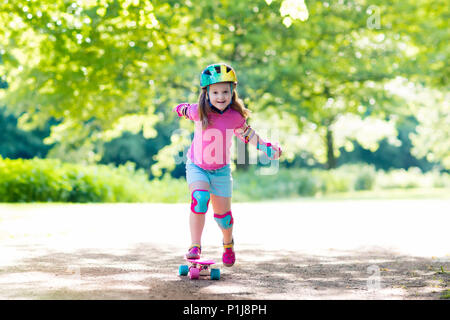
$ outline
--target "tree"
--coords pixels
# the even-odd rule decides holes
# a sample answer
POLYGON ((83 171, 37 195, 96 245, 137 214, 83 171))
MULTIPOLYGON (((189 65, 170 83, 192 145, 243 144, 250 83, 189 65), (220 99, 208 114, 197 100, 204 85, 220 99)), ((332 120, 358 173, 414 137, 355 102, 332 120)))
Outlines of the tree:
POLYGON ((53 121, 47 124, 42 128, 31 131, 24 131, 17 128, 17 118, 7 112, 6 107, 0 107, 0 155, 4 158, 8 158, 12 159, 23 158, 27 159, 37 157, 44 158, 51 147, 43 143, 43 139, 48 135, 50 130, 49 128, 51 124, 57 124, 53 121))
POLYGON ((419 123, 415 133, 411 134, 413 146, 413 154, 418 157, 424 157, 433 162, 440 161, 443 168, 450 169, 450 107, 448 103, 450 94, 448 80, 450 72, 449 60, 450 48, 450 32, 448 20, 448 2, 443 0, 433 1, 409 1, 395 2, 394 9, 408 10, 406 14, 399 15, 390 19, 396 23, 398 35, 407 40, 410 47, 410 54, 403 64, 399 74, 403 76, 403 86, 407 92, 404 97, 407 102, 411 112, 415 115, 419 123))
POLYGON ((9 84, 9 89, 2 96, 5 103, 20 117, 19 124, 22 128, 30 129, 44 123, 51 117, 61 120, 60 124, 52 128, 51 135, 45 142, 58 144, 50 155, 73 160, 99 161, 101 155, 95 153, 102 142, 118 136, 125 130, 136 132, 143 130, 145 138, 153 137, 157 134, 153 127, 159 118, 155 114, 155 101, 158 95, 157 90, 176 80, 181 74, 176 72, 178 64, 186 53, 179 48, 188 40, 178 36, 178 32, 184 28, 182 15, 172 15, 173 7, 162 1, 119 1, 113 0, 68 2, 61 0, 44 0, 39 2, 19 1, 3 1, 0 5, 0 51, 4 64, 0 70, 9 84))
MULTIPOLYGON (((385 85, 398 75, 413 79, 425 75, 426 83, 445 84, 448 72, 439 68, 448 53, 446 22, 441 10, 445 9, 443 1, 434 6, 431 1, 370 2, 363 0, 323 2, 309 0, 307 9, 302 0, 215 1, 83 0, 68 4, 63 0, 34 2, 6 0, 0 4, 0 55, 4 64, 0 66, 0 73, 10 86, 0 97, 20 116, 19 123, 22 128, 32 128, 52 117, 61 122, 53 128, 46 143, 56 143, 49 155, 73 160, 100 161, 103 142, 119 137, 124 130, 136 134, 142 131, 146 138, 156 137, 155 125, 168 116, 173 105, 181 100, 195 101, 198 94, 198 74, 205 65, 217 61, 229 62, 238 70, 239 92, 249 108, 267 119, 273 114, 289 119, 286 126, 295 127, 298 134, 309 130, 319 142, 317 159, 333 169, 341 142, 347 145, 350 138, 355 138, 362 143, 359 135, 340 140, 336 130, 342 116, 389 121, 396 120, 392 115, 410 112, 393 93, 385 89, 385 85), (425 18, 427 14, 436 19, 424 22, 425 28, 422 32, 410 22, 425 18), (431 72, 424 67, 414 68, 414 59, 422 65, 432 62, 431 72), (431 39, 419 45, 426 35, 431 39), (436 51, 431 48, 432 44, 438 44, 436 51)), ((174 167, 173 156, 178 151, 172 146, 166 146, 154 157, 158 164, 154 170, 174 167)), ((173 139, 179 143, 187 143, 186 135, 181 140, 173 139)))
POLYGON ((450 97, 449 91, 428 88, 403 79, 397 82, 397 86, 392 89, 399 91, 398 95, 402 95, 407 104, 414 114, 418 124, 415 131, 409 135, 413 145, 412 154, 417 157, 425 157, 429 162, 441 162, 441 168, 450 169, 450 106, 448 102, 450 97))
POLYGON ((394 168, 400 169, 401 168, 407 169, 411 167, 418 167, 423 171, 431 170, 434 165, 423 158, 415 158, 412 154, 412 148, 413 148, 410 136, 415 133, 416 127, 418 123, 416 119, 412 116, 404 119, 397 120, 398 139, 401 143, 394 144, 389 142, 388 139, 384 139, 379 142, 379 146, 374 152, 367 148, 362 147, 358 142, 353 141, 351 151, 347 151, 344 147, 341 147, 341 155, 338 160, 339 165, 346 163, 356 163, 361 162, 375 165, 376 169, 388 170, 394 168))
MULTIPOLYGON (((395 130, 395 119, 411 116, 411 110, 402 98, 386 88, 389 83, 400 76, 410 79, 416 79, 423 76, 431 84, 437 78, 445 80, 447 73, 445 68, 437 68, 443 65, 442 58, 448 55, 448 41, 442 41, 449 33, 445 27, 444 2, 439 1, 435 7, 431 1, 412 1, 392 3, 387 1, 370 2, 366 1, 340 1, 336 2, 308 1, 309 19, 305 22, 295 21, 284 29, 270 28, 271 33, 270 50, 258 51, 258 46, 251 42, 251 37, 242 39, 240 47, 249 48, 245 60, 252 64, 259 60, 261 67, 246 70, 255 87, 248 92, 256 109, 262 111, 266 109, 277 112, 289 121, 297 124, 299 135, 306 131, 310 141, 313 135, 320 137, 320 144, 310 145, 319 162, 325 161, 329 169, 335 167, 339 147, 350 144, 353 139, 364 145, 368 137, 357 131, 337 143, 337 124, 344 117, 368 120, 384 127, 388 125, 395 130), (419 43, 426 36, 428 46, 419 43), (424 30, 416 25, 423 20, 424 30), (433 71, 425 70, 431 62, 433 71), (259 58, 254 60, 248 58, 251 54, 259 58), (433 44, 438 45, 438 51, 433 49, 433 44), (417 69, 417 61, 422 65, 417 69)), ((386 138, 395 141, 396 131, 388 130, 385 135, 378 136, 377 141, 386 138)), ((272 6, 281 11, 280 2, 272 2, 272 6)), ((254 22, 246 27, 252 30, 254 22)), ((255 32, 254 38, 262 32, 255 32)))

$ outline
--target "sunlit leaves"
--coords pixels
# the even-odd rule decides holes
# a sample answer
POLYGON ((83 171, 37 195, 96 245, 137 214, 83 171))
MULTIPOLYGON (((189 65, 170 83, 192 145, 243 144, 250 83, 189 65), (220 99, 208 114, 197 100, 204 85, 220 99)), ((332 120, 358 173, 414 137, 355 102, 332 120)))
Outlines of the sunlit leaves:
POLYGON ((308 10, 305 4, 304 0, 283 0, 281 4, 280 11, 281 16, 286 18, 283 19, 283 23, 286 27, 290 27, 294 20, 298 20, 303 21, 307 20, 309 15, 308 10))
POLYGON ((102 141, 109 141, 120 136, 125 131, 136 134, 142 131, 145 138, 148 139, 155 137, 157 133, 154 128, 154 126, 158 120, 157 116, 152 114, 146 115, 126 115, 118 119, 113 125, 112 129, 107 130, 102 133, 102 141))
POLYGON ((64 143, 67 136, 80 139, 90 139, 93 143, 103 135, 83 133, 81 127, 89 125, 89 129, 99 132, 113 130, 117 133, 117 127, 113 127, 117 120, 127 113, 133 113, 145 120, 138 123, 146 136, 151 137, 157 133, 151 128, 156 122, 145 118, 153 113, 155 108, 154 99, 157 88, 165 88, 165 80, 173 77, 171 70, 177 54, 170 51, 169 43, 177 47, 178 38, 172 36, 171 30, 177 28, 176 23, 161 25, 156 17, 159 13, 162 18, 172 9, 166 3, 153 5, 151 1, 71 1, 43 1, 38 2, 15 2, 1 5, 1 13, 5 24, 11 28, 2 29, 6 37, 0 44, 2 50, 17 59, 19 65, 14 66, 11 59, 3 59, 7 69, 6 80, 9 86, 4 102, 18 114, 26 112, 19 123, 30 128, 52 117, 63 120, 60 128, 68 132, 64 135, 56 135, 61 130, 53 131, 49 140, 64 143))
MULTIPOLYGON (((325 154, 325 135, 333 127, 336 135, 335 147, 348 146, 349 136, 339 138, 343 127, 336 124, 342 116, 354 118, 378 118, 386 122, 389 114, 404 112, 405 108, 384 85, 397 76, 446 87, 448 79, 448 25, 442 13, 448 6, 443 0, 435 2, 410 0, 397 2, 379 1, 375 4, 368 1, 311 1, 295 0, 221 1, 79 0, 75 1, 53 0, 29 1, 0 2, 0 86, 8 82, 8 90, 0 93, 4 104, 21 115, 20 126, 29 128, 40 125, 52 117, 61 121, 48 140, 68 145, 53 154, 66 155, 69 148, 80 148, 94 154, 101 151, 101 142, 119 136, 121 131, 142 132, 148 138, 157 134, 153 128, 159 118, 154 115, 157 111, 168 118, 174 104, 181 101, 195 102, 198 94, 198 74, 205 65, 218 61, 230 62, 237 70, 239 82, 237 90, 251 111, 283 117, 288 116, 298 135, 304 129, 318 137, 308 140, 321 142, 312 148, 319 150, 321 163, 325 154)), ((302 145, 292 144, 290 156, 302 152, 302 145)), ((162 150, 160 162, 167 161, 162 150)), ((376 144, 366 143, 372 150, 376 144)))

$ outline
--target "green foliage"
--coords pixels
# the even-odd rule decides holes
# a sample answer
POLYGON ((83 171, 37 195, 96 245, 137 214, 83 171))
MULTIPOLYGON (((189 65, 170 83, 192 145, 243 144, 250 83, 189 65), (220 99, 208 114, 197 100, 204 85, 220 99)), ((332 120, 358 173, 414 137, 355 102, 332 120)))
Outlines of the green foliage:
POLYGON ((444 290, 441 295, 441 299, 450 299, 450 289, 446 289, 448 290, 444 290))
POLYGON ((375 182, 375 168, 366 166, 362 168, 362 169, 358 174, 355 181, 354 188, 356 190, 372 190, 374 186, 375 182))
POLYGON ((321 190, 320 190, 322 194, 341 192, 345 192, 351 190, 352 186, 352 182, 350 177, 344 172, 340 169, 335 169, 327 171, 317 170, 313 170, 312 173, 313 175, 317 175, 322 182, 321 190))
MULTIPOLYGON (((62 162, 56 159, 11 160, 0 158, 0 202, 145 202, 186 203, 190 200, 185 178, 175 179, 166 173, 161 179, 150 180, 142 169, 136 170, 134 163, 127 163, 118 167, 99 165, 84 166, 62 162)), ((372 166, 357 164, 342 166, 334 170, 308 169, 281 169, 274 175, 261 175, 259 169, 252 167, 246 172, 234 172, 234 192, 233 201, 258 201, 270 199, 307 197, 363 190, 402 188, 450 188, 450 174, 440 174, 436 172, 421 173, 417 168, 408 170, 376 171, 372 166)))
POLYGON ((317 177, 312 175, 307 171, 301 171, 297 173, 296 178, 297 176, 298 185, 296 190, 298 195, 307 196, 313 196, 319 192, 321 188, 321 180, 317 177))
POLYGON ((439 161, 445 169, 450 169, 450 94, 450 90, 444 94, 436 90, 423 90, 422 92, 425 97, 418 103, 417 110, 417 118, 419 123, 415 133, 411 134, 411 138, 414 145, 412 152, 418 157, 425 157, 430 161, 439 161), (422 102, 422 105, 418 104, 422 102))
POLYGON ((326 194, 344 192, 355 190, 372 190, 375 185, 375 171, 372 166, 364 165, 348 165, 332 170, 310 169, 302 169, 294 168, 286 169, 280 168, 276 175, 260 175, 258 169, 252 168, 246 172, 238 172, 234 173, 235 194, 234 197, 239 201, 249 201, 302 196, 313 196, 321 194, 326 194))
MULTIPOLYGON (((0 5, 0 50, 3 64, 0 68, 0 76, 8 82, 9 86, 4 98, 6 104, 18 114, 24 112, 19 121, 22 128, 34 128, 51 117, 62 121, 52 129, 48 143, 57 143, 51 155, 62 159, 92 162, 99 161, 101 157, 96 155, 102 142, 117 137, 121 130, 128 130, 136 133, 142 130, 147 138, 156 134, 152 127, 159 120, 155 113, 156 86, 163 88, 182 73, 175 74, 174 61, 181 62, 185 52, 178 50, 185 40, 179 31, 185 28, 181 13, 173 15, 171 6, 167 2, 149 1, 128 2, 114 0, 71 2, 60 0, 44 0, 39 2, 19 1, 3 1, 0 5)), ((185 73, 190 64, 186 64, 185 73)))
POLYGON ((161 179, 153 179, 150 183, 152 191, 151 196, 145 201, 152 202, 175 203, 188 203, 190 199, 189 189, 185 179, 183 178, 175 179, 170 176, 170 174, 164 174, 161 179))
POLYGON ((96 165, 84 166, 48 159, 16 160, 0 158, 0 202, 134 202, 175 202, 186 198, 186 186, 179 180, 166 178, 160 181, 156 180, 149 182, 143 170, 135 170, 134 163, 128 163, 117 168, 112 166, 96 165))
POLYGON ((43 144, 43 139, 48 135, 51 122, 47 123, 44 128, 31 131, 26 131, 22 130, 17 127, 17 118, 10 114, 4 107, 0 107, 0 156, 11 158, 33 158, 34 156, 41 157, 45 157, 51 147, 51 146, 43 144))
POLYGON ((431 171, 424 173, 418 168, 412 167, 407 170, 403 169, 393 170, 387 172, 381 171, 377 173, 377 185, 381 188, 385 189, 396 188, 416 188, 420 187, 425 188, 446 188, 450 187, 450 174, 436 171, 431 171))
POLYGON ((423 173, 418 168, 391 170, 387 172, 382 170, 376 171, 373 166, 364 164, 354 164, 350 165, 344 165, 332 170, 291 168, 287 169, 280 168, 276 175, 258 175, 258 169, 251 168, 246 172, 233 172, 234 182, 234 201, 259 201, 268 199, 307 197, 356 191, 366 191, 420 188, 428 189, 439 188, 450 188, 450 174, 440 173, 436 171, 423 173))
MULTIPOLYGON (((196 100, 198 93, 198 74, 205 65, 215 61, 230 62, 237 70, 239 82, 238 90, 251 110, 264 113, 262 117, 275 113, 289 115, 292 119, 287 125, 296 128, 300 135, 305 127, 315 134, 314 146, 316 161, 335 167, 340 147, 352 147, 336 125, 343 116, 392 122, 399 117, 413 113, 395 93, 386 90, 386 84, 397 76, 448 91, 448 57, 449 51, 447 2, 442 0, 369 1, 365 0, 335 1, 303 1, 279 0, 164 1, 156 0, 123 1, 115 0, 83 1, 48 0, 35 1, 19 0, 0 1, 0 89, 0 98, 18 115, 20 128, 33 129, 51 118, 58 119, 45 143, 54 144, 49 156, 66 160, 93 163, 101 161, 104 143, 120 136, 121 132, 142 133, 147 138, 154 138, 162 132, 155 129, 156 123, 174 118, 169 111, 175 102, 196 100)), ((429 128, 438 125, 439 137, 446 137, 445 118, 435 116, 433 121, 421 121, 419 137, 412 142, 420 145, 431 144, 430 148, 419 147, 416 154, 448 163, 447 139, 429 140, 429 128)), ((174 165, 167 155, 176 152, 169 146, 154 158, 155 173, 162 174, 162 169, 172 170, 174 165)), ((355 131, 350 138, 364 145, 368 136, 355 131)), ((300 153, 305 146, 298 144, 286 153, 300 153)), ((369 141, 370 149, 376 149, 378 141, 369 141)))
POLYGON ((412 150, 413 146, 410 138, 415 132, 417 124, 417 120, 411 116, 398 121, 397 126, 398 135, 397 136, 399 143, 396 145, 389 143, 388 139, 384 139, 379 142, 379 148, 374 152, 363 147, 356 141, 352 141, 352 151, 346 151, 343 147, 340 151, 341 154, 338 160, 339 164, 355 163, 362 162, 374 165, 377 170, 381 169, 386 171, 392 169, 398 169, 402 168, 407 169, 411 167, 418 167, 423 171, 430 171, 436 163, 429 162, 423 158, 417 158, 412 155, 412 150))
POLYGON ((450 51, 449 36, 450 32, 449 25, 448 2, 444 0, 440 0, 426 1, 404 0, 402 1, 390 2, 392 5, 389 11, 384 13, 383 17, 396 33, 399 39, 403 39, 409 52, 409 58, 403 61, 399 68, 399 72, 404 76, 413 82, 425 84, 432 87, 440 89, 445 88, 448 92, 448 83, 450 71, 450 67, 448 63, 450 51))

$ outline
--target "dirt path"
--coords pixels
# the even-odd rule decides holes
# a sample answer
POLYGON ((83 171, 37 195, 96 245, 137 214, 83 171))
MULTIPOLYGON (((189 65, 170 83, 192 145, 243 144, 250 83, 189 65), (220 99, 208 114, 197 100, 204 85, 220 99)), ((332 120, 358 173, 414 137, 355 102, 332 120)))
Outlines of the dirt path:
MULTIPOLYGON (((337 201, 329 202, 307 201, 232 204, 236 222, 235 235, 238 262, 233 268, 222 268, 222 279, 218 281, 202 280, 196 282, 176 274, 189 240, 186 205, 128 204, 107 205, 0 205, 0 299, 338 299, 439 299, 444 290, 448 290, 449 275, 441 272, 441 267, 448 272, 450 265, 448 234, 449 216, 444 210, 450 203, 445 200, 390 201, 337 201)), ((221 259, 220 235, 209 211, 203 240, 204 256, 221 259)))

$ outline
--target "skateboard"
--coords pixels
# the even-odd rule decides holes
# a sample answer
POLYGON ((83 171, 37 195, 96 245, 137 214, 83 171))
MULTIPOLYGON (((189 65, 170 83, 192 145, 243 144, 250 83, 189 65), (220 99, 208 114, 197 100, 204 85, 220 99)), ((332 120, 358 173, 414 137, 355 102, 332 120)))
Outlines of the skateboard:
POLYGON ((213 268, 215 261, 210 259, 188 259, 185 255, 185 260, 191 265, 179 265, 179 276, 186 276, 189 274, 190 279, 199 279, 202 277, 207 279, 209 278, 212 280, 220 280, 220 268, 213 268))

